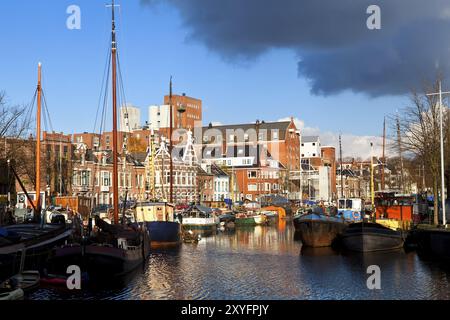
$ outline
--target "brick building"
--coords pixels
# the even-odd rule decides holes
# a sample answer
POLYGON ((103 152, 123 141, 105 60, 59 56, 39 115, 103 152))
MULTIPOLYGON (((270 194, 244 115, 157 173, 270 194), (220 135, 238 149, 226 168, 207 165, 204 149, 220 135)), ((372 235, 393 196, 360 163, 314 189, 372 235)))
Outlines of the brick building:
POLYGON ((197 147, 198 153, 202 153, 202 161, 208 163, 214 163, 226 168, 229 175, 234 182, 230 182, 230 186, 235 185, 240 190, 232 190, 232 196, 236 201, 245 198, 256 200, 262 195, 283 193, 287 196, 291 193, 298 193, 300 186, 294 181, 288 179, 290 171, 300 171, 300 147, 299 132, 292 121, 274 122, 257 121, 253 124, 222 125, 218 126, 208 125, 199 132, 194 130, 196 141, 202 141, 197 147))
MULTIPOLYGON (((76 145, 76 149, 74 153, 72 180, 72 195, 92 198, 94 206, 101 204, 113 205, 113 196, 112 183, 113 173, 112 152, 108 150, 100 151, 95 151, 88 149, 86 144, 81 143, 76 145)), ((118 157, 118 171, 119 199, 124 199, 127 192, 127 199, 141 200, 145 200, 145 166, 140 160, 128 154, 118 157)))
MULTIPOLYGON (((202 122, 202 100, 198 99, 187 96, 183 93, 182 95, 172 95, 172 104, 175 108, 173 112, 174 128, 183 128, 193 130, 196 122, 202 122), (177 112, 180 108, 184 108, 185 112, 181 113, 177 112)), ((170 102, 170 98, 167 94, 164 98, 164 104, 168 106, 170 102)))

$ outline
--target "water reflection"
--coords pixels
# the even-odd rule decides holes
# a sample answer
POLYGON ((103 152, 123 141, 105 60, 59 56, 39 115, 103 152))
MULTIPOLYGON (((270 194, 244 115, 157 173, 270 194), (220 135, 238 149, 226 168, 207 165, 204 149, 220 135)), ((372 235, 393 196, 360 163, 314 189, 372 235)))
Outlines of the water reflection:
POLYGON ((89 288, 79 293, 63 292, 50 289, 41 289, 33 295, 31 299, 131 299, 135 300, 160 299, 341 299, 348 300, 371 299, 450 299, 450 273, 447 266, 419 258, 415 252, 399 251, 367 253, 340 252, 329 248, 310 248, 302 246, 289 220, 267 226, 261 226, 227 229, 212 236, 204 238, 197 244, 184 244, 178 248, 153 251, 149 260, 142 269, 136 271, 126 285, 107 288, 89 288), (371 265, 378 265, 381 270, 381 290, 369 290, 366 285, 368 276, 367 267, 371 265))

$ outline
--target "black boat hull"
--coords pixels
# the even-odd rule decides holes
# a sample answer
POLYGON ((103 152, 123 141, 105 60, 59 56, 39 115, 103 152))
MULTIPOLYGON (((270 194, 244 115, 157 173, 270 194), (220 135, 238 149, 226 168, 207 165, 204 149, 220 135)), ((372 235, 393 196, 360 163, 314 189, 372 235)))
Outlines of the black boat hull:
POLYGON ((42 229, 37 225, 29 225, 19 225, 7 227, 10 230, 19 231, 24 234, 27 233, 29 234, 38 233, 40 229, 42 233, 37 236, 28 239, 13 245, 0 247, 0 280, 4 280, 19 272, 21 262, 22 250, 25 250, 24 270, 36 270, 41 271, 45 268, 54 248, 65 243, 72 234, 72 230, 64 227, 47 226, 48 230, 42 229))
POLYGON ((108 245, 97 244, 99 243, 65 245, 61 247, 55 248, 51 262, 51 269, 52 273, 65 274, 68 267, 72 265, 76 265, 80 267, 82 272, 87 272, 89 278, 99 280, 107 278, 124 276, 134 270, 145 262, 150 253, 150 239, 147 232, 145 232, 139 246, 124 249, 108 245))
POLYGON ((425 255, 447 261, 450 261, 450 232, 448 231, 437 229, 425 229, 423 230, 417 230, 414 234, 418 252, 423 255, 425 255))
POLYGON ((360 224, 356 223, 354 228, 347 228, 347 229, 342 236, 342 245, 348 250, 360 252, 368 252, 394 250, 402 248, 404 243, 404 238, 401 232, 386 228, 382 228, 373 224, 369 224, 366 226, 355 226, 360 224))

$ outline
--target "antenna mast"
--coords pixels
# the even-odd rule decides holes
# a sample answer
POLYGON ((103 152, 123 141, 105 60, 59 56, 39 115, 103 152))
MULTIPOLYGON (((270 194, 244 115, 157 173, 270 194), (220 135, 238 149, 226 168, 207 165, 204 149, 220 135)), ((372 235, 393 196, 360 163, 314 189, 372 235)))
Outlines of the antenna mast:
POLYGON ((169 179, 170 183, 170 188, 169 193, 170 191, 169 199, 170 203, 173 203, 173 154, 172 156, 173 146, 172 136, 173 130, 173 115, 172 94, 172 76, 170 79, 170 91, 169 95, 170 119, 169 140, 170 141, 169 145, 170 161, 170 175, 169 179))
POLYGON ((386 128, 385 124, 386 124, 385 118, 384 116, 383 129, 383 141, 382 154, 381 173, 381 190, 384 190, 385 188, 385 175, 384 171, 385 165, 385 142, 386 132, 386 128))
POLYGON ((341 198, 344 198, 344 192, 343 175, 343 165, 342 154, 342 150, 341 135, 339 135, 339 140, 340 158, 340 171, 341 189, 341 198))

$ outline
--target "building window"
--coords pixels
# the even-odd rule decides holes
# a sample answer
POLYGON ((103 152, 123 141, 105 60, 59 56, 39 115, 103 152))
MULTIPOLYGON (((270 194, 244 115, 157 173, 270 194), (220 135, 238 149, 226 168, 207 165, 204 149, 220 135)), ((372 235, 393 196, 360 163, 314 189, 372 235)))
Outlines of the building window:
POLYGON ((255 171, 248 171, 247 174, 248 174, 248 178, 252 179, 253 178, 257 178, 257 172, 255 171))
POLYGON ((257 191, 257 184, 248 184, 247 189, 249 191, 257 191))
POLYGON ((78 175, 77 171, 74 170, 73 173, 73 178, 72 182, 73 186, 77 186, 78 185, 77 180, 77 175, 78 175))
POLYGON ((90 171, 81 171, 81 186, 89 186, 90 184, 90 171))
POLYGON ((105 171, 104 170, 101 174, 102 178, 102 186, 104 186, 109 187, 110 185, 110 173, 105 171))

